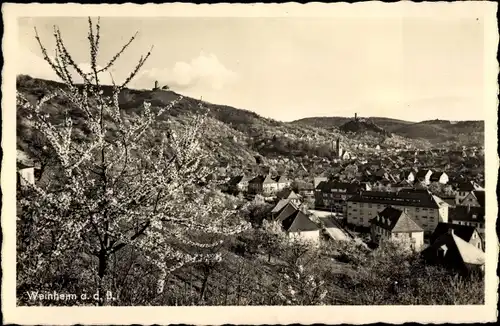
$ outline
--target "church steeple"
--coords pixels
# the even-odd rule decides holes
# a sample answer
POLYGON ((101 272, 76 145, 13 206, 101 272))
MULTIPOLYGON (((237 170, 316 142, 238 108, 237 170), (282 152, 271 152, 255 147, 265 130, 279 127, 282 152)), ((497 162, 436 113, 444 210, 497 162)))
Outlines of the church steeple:
POLYGON ((340 142, 340 138, 337 138, 336 143, 336 154, 338 158, 341 158, 342 156, 342 148, 340 142))

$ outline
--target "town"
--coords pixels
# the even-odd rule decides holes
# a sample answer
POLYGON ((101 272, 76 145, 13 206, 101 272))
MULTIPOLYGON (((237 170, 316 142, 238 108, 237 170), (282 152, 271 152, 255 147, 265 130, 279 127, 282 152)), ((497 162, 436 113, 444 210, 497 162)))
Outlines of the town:
MULTIPOLYGON (((37 77, 19 72, 16 79, 17 179, 16 189, 17 305, 178 306, 447 305, 485 304, 486 240, 485 120, 478 115, 461 116, 462 120, 440 120, 456 116, 447 105, 442 104, 444 115, 437 115, 433 107, 409 97, 404 105, 394 98, 391 110, 371 97, 379 93, 381 99, 405 92, 392 90, 398 79, 376 91, 371 80, 364 90, 355 83, 343 87, 349 72, 340 77, 327 72, 324 78, 340 78, 305 87, 322 90, 322 94, 300 94, 287 105, 292 89, 286 89, 284 80, 269 85, 279 96, 272 106, 273 114, 257 110, 252 103, 214 102, 196 94, 183 93, 183 88, 156 71, 168 49, 164 48, 149 67, 146 63, 152 52, 147 52, 133 65, 118 60, 136 38, 136 33, 108 63, 99 63, 101 21, 90 17, 79 21, 83 27, 88 24, 89 63, 79 65, 65 45, 59 28, 40 20, 23 20, 23 42, 41 51, 43 57, 36 58, 56 75, 37 77), (55 62, 45 44, 47 38, 55 38, 55 62), (333 103, 330 91, 345 97, 343 104, 333 103), (308 99, 321 96, 320 112, 308 99), (59 294, 76 294, 67 300, 57 300, 59 294)), ((216 57, 202 53, 190 63, 176 63, 174 73, 188 74, 200 65, 222 68, 216 57)), ((340 61, 327 59, 338 68, 352 63, 349 56, 340 61)), ((241 97, 268 99, 263 89, 241 97)), ((205 78, 205 68, 200 75, 182 79, 198 85, 198 78, 205 78)), ((258 69, 253 57, 240 69, 258 69)), ((297 66, 313 65, 317 52, 313 51, 310 58, 297 66)), ((269 74, 263 71, 255 80, 266 81, 269 74)), ((149 21, 139 19, 136 27, 145 28, 149 21)), ((106 18, 107 25, 120 21, 116 18, 106 18)), ((274 67, 281 59, 274 58, 268 62, 274 67)), ((309 67, 300 79, 309 79, 309 67)), ((81 30, 68 27, 77 37, 81 30)), ((422 85, 404 86, 416 91, 422 85)))
MULTIPOLYGON (((293 239, 303 239, 317 244, 327 239, 336 241, 362 239, 371 247, 387 239, 396 240, 423 254, 429 260, 466 273, 484 270, 485 226, 485 191, 481 185, 484 181, 484 175, 467 173, 471 171, 478 171, 478 167, 463 161, 468 158, 480 159, 484 157, 484 148, 464 148, 460 151, 432 150, 427 151, 382 149, 378 145, 372 157, 356 158, 354 151, 362 152, 362 145, 349 152, 337 138, 334 155, 338 158, 331 168, 338 172, 329 175, 315 176, 308 179, 295 179, 282 175, 240 175, 228 177, 224 172, 216 177, 228 181, 220 186, 223 191, 237 196, 241 194, 249 201, 261 201, 275 205, 265 216, 282 224, 284 234, 293 239), (429 166, 429 160, 436 163, 429 166)), ((34 183, 40 167, 27 157, 26 153, 18 151, 19 184, 34 183)))
POLYGON ((293 238, 301 237, 319 242, 323 235, 334 240, 353 238, 353 230, 365 237, 367 243, 373 245, 385 239, 398 240, 408 239, 407 245, 417 251, 421 251, 430 259, 450 267, 465 270, 484 270, 485 226, 485 192, 481 185, 484 181, 483 174, 468 174, 469 170, 478 171, 477 167, 454 159, 484 157, 484 148, 464 148, 460 151, 448 151, 441 149, 426 151, 381 149, 379 145, 373 158, 364 157, 358 159, 337 140, 335 150, 338 161, 332 166, 336 174, 313 176, 308 180, 291 178, 281 175, 240 175, 231 177, 224 187, 225 191, 234 194, 243 194, 250 200, 260 197, 265 201, 275 204, 268 216, 284 224, 304 226, 283 230, 293 238), (431 167, 429 160, 436 163, 431 167))

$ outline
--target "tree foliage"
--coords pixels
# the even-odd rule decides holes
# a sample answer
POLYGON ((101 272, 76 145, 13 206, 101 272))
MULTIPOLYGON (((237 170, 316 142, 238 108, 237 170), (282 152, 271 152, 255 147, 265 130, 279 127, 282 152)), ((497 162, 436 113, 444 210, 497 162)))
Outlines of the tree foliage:
POLYGON ((165 276, 186 264, 220 260, 220 256, 209 249, 220 244, 224 236, 240 232, 247 227, 230 209, 226 209, 219 196, 215 196, 212 186, 199 187, 210 171, 203 163, 208 154, 200 148, 207 113, 189 116, 189 124, 182 126, 163 125, 164 132, 158 136, 155 127, 158 118, 166 113, 183 98, 174 101, 168 107, 154 108, 147 101, 142 104, 140 115, 127 115, 120 106, 118 100, 120 93, 136 75, 151 54, 149 50, 140 60, 121 84, 114 83, 111 94, 105 94, 101 88, 100 76, 111 69, 122 54, 135 39, 135 34, 102 69, 97 62, 100 43, 100 22, 95 23, 89 17, 90 72, 83 71, 70 55, 59 30, 55 26, 56 57, 50 57, 40 38, 36 35, 45 60, 66 86, 33 103, 18 93, 18 105, 30 111, 30 119, 34 128, 41 133, 53 151, 63 171, 60 182, 46 186, 34 185, 22 190, 19 195, 20 214, 19 221, 18 265, 20 288, 26 288, 42 275, 57 276, 61 267, 67 268, 70 261, 80 266, 82 282, 100 292, 100 304, 105 303, 104 294, 107 290, 121 291, 112 276, 119 267, 126 248, 133 248, 139 262, 152 268, 157 278, 157 293, 163 292, 165 276), (88 134, 82 139, 74 135, 73 115, 66 111, 63 123, 53 122, 46 108, 50 101, 57 97, 65 99, 85 116, 83 123, 88 134), (84 83, 77 85, 75 75, 84 83), (207 240, 206 234, 218 235, 207 240))

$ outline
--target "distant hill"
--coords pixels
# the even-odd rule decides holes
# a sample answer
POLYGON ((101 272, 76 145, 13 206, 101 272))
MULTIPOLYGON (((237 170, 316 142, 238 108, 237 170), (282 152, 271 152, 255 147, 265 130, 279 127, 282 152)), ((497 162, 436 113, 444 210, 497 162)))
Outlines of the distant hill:
MULTIPOLYGON (((291 122, 300 125, 308 125, 327 129, 333 127, 339 127, 348 122, 354 119, 351 117, 308 117, 291 122)), ((369 121, 386 130, 392 132, 393 130, 405 125, 412 124, 413 122, 383 117, 369 117, 364 119, 369 121)))
MULTIPOLYGON (((306 168, 309 172, 322 168, 313 157, 329 159, 334 157, 334 143, 338 137, 345 148, 354 151, 354 145, 362 143, 372 147, 383 143, 389 146, 403 146, 410 145, 414 148, 426 148, 430 145, 424 141, 395 136, 388 141, 384 132, 371 134, 351 132, 346 133, 335 127, 329 129, 305 123, 282 122, 262 117, 253 112, 223 105, 219 105, 203 102, 204 107, 210 109, 207 133, 203 140, 205 148, 215 154, 215 163, 223 166, 227 164, 244 169, 272 168, 283 173, 288 173, 306 168)), ((151 103, 152 111, 168 105, 173 99, 178 99, 180 95, 170 90, 148 90, 124 89, 119 96, 119 104, 126 114, 132 115, 140 113, 144 101, 151 103)), ((17 76, 17 91, 33 102, 44 95, 65 85, 56 82, 24 76, 17 76)), ((185 124, 190 113, 198 112, 200 101, 185 96, 180 102, 162 116, 156 128, 162 128, 162 124, 168 121, 180 124, 185 124)), ((87 131, 82 130, 78 120, 85 118, 66 98, 55 98, 47 103, 47 113, 51 113, 51 119, 62 121, 66 109, 77 120, 75 131, 81 134, 87 131)), ((23 107, 17 107, 18 146, 29 153, 33 137, 33 130, 26 118, 28 113, 23 107)), ((103 86, 103 93, 111 92, 111 86, 103 86)), ((389 124, 391 119, 381 118, 382 123, 389 124)))
POLYGON ((382 128, 372 121, 365 119, 353 119, 341 125, 339 128, 341 131, 346 132, 360 133, 377 134, 382 135, 388 137, 392 137, 391 133, 382 128))
MULTIPOLYGON (((415 123, 413 122, 388 118, 376 117, 370 117, 365 119, 387 132, 411 139, 427 140, 434 144, 445 144, 449 142, 457 142, 464 145, 471 145, 480 146, 484 145, 484 121, 461 121, 435 120, 429 120, 415 123)), ((364 129, 362 125, 354 123, 354 118, 336 117, 312 117, 298 120, 292 122, 293 124, 313 126, 330 130, 332 127, 336 127, 345 132, 349 132, 370 129, 378 129, 368 127, 364 129)))

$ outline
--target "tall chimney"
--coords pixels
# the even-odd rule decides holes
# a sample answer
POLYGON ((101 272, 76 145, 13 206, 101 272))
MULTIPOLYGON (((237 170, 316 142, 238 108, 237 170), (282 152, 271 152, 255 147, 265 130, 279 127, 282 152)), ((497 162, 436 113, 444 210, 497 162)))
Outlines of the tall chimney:
POLYGON ((357 122, 357 113, 355 113, 355 119, 357 122))

